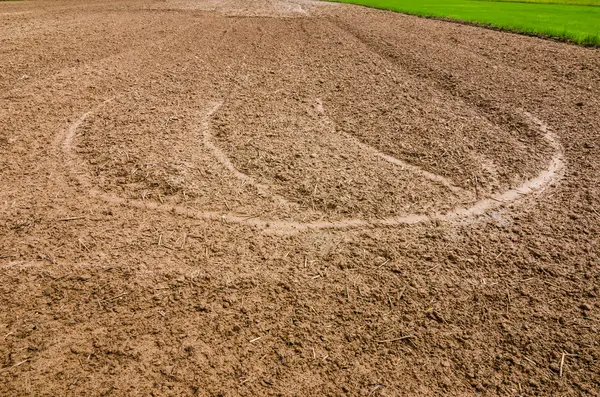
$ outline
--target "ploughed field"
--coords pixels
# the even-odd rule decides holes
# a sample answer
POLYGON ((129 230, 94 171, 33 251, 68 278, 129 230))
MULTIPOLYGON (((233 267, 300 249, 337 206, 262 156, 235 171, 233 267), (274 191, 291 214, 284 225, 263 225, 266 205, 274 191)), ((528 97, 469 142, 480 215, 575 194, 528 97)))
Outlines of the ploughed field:
POLYGON ((58 1, 1 2, 0 18, 0 395, 381 395, 599 395, 600 372, 600 54, 599 50, 349 5, 305 0, 58 1))

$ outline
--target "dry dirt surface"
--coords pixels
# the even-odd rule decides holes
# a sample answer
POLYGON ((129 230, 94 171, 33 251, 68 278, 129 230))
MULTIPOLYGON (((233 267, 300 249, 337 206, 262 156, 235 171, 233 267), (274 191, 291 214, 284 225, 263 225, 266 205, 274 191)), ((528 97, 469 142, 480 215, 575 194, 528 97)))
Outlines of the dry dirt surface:
POLYGON ((0 396, 257 396, 600 395, 600 51, 473 27, 344 5, 303 0, 265 0, 59 1, 0 2, 0 396))

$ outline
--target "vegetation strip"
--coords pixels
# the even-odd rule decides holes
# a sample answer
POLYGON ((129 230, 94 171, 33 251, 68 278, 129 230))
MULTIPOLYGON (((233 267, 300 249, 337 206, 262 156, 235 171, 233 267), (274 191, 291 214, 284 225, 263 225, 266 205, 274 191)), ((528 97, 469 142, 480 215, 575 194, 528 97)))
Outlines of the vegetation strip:
POLYGON ((390 10, 419 16, 448 19, 476 24, 523 34, 555 38, 587 46, 600 46, 600 0, 496 0, 492 1, 482 0, 328 0, 390 10))

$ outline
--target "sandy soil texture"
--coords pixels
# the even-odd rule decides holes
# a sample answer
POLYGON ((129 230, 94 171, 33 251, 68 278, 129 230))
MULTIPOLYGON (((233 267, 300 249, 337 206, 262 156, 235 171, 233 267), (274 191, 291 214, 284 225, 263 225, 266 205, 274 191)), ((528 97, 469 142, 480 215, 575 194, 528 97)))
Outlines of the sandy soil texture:
POLYGON ((600 51, 473 27, 344 5, 304 0, 142 0, 122 1, 42 0, 0 3, 0 396, 93 396, 205 396, 600 395, 600 51))

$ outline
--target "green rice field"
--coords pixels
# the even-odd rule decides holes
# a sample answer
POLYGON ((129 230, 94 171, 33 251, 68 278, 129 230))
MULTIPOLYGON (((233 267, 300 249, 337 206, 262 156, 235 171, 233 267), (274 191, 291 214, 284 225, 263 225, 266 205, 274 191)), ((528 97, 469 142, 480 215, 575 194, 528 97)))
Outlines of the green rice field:
POLYGON ((488 26, 514 32, 549 37, 566 40, 582 45, 591 46, 600 46, 600 0, 331 0, 346 3, 350 3, 427 17, 446 18, 488 26))

